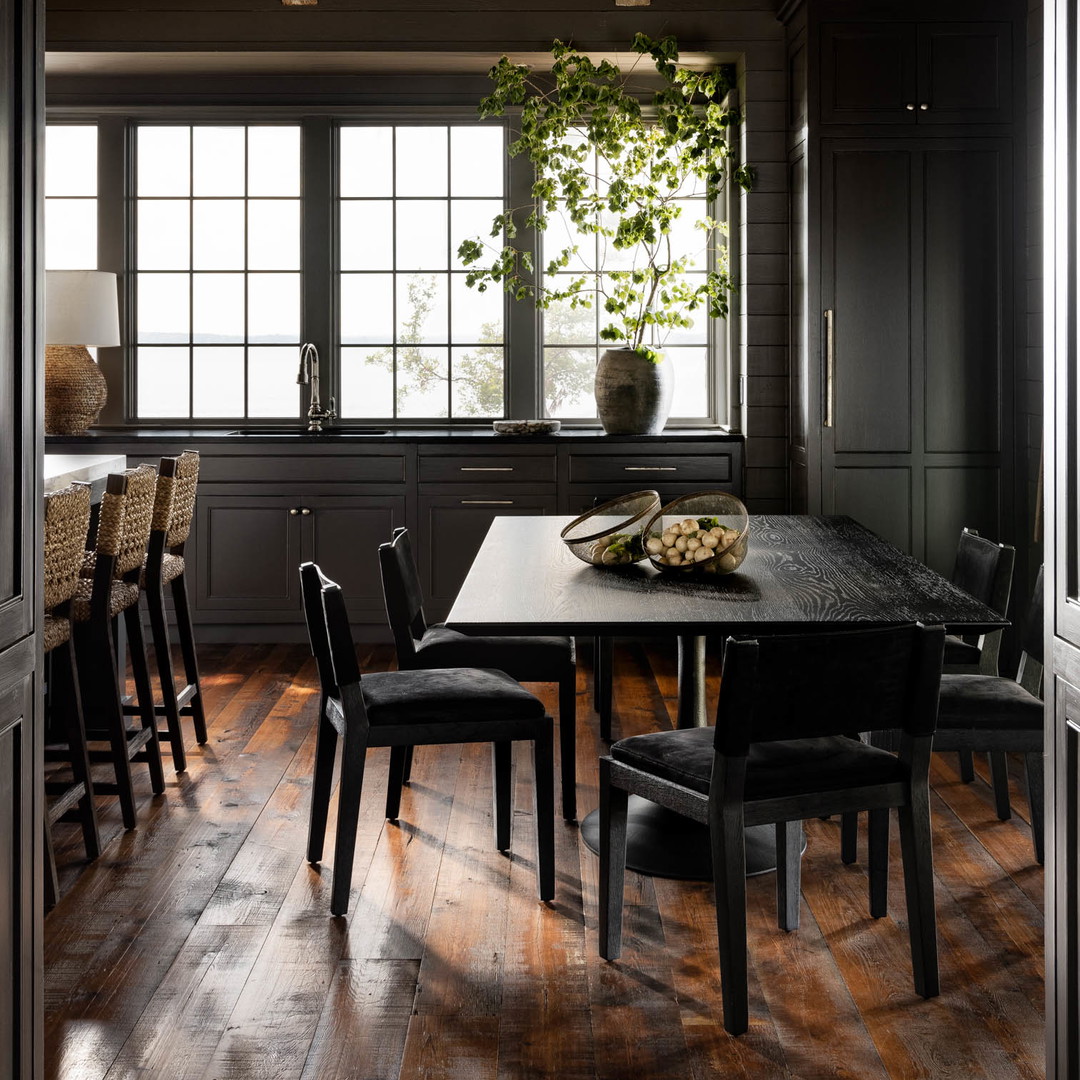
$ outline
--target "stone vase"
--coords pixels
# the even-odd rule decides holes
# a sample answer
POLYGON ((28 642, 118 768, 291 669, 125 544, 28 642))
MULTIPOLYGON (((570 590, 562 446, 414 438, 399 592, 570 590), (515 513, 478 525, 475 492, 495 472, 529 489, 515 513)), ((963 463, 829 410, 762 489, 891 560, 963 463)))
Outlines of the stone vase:
POLYGON ((598 415, 605 432, 609 434, 659 434, 664 427, 671 407, 674 378, 671 361, 664 359, 655 364, 628 348, 607 350, 601 357, 596 369, 594 390, 598 415))

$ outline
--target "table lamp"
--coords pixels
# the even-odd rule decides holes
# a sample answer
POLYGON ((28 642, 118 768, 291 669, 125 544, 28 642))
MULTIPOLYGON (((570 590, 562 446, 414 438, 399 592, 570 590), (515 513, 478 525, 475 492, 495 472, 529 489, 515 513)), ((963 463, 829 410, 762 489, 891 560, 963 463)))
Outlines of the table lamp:
POLYGON ((116 346, 120 344, 116 274, 98 271, 55 270, 46 272, 45 365, 45 431, 49 434, 83 435, 89 425, 96 421, 107 398, 107 383, 100 369, 88 352, 87 346, 116 346))

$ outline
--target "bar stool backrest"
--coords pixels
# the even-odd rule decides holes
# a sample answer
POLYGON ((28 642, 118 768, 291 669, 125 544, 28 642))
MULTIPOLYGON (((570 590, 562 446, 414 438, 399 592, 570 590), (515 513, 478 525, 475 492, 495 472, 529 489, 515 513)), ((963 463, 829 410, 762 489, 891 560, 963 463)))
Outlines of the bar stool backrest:
POLYGON ((71 599, 75 594, 83 561, 90 516, 91 502, 90 485, 76 482, 67 487, 44 496, 44 610, 50 611, 71 599))
POLYGON ((157 472, 152 465, 143 465, 120 473, 110 475, 106 492, 101 504, 96 542, 98 558, 105 556, 114 560, 112 576, 115 580, 141 569, 146 555, 154 507, 157 472))
POLYGON ((160 523, 156 511, 153 530, 166 529, 165 549, 174 549, 184 544, 188 538, 194 513, 201 455, 196 451, 186 450, 177 457, 161 459, 159 486, 165 480, 171 488, 171 507, 167 525, 160 523))

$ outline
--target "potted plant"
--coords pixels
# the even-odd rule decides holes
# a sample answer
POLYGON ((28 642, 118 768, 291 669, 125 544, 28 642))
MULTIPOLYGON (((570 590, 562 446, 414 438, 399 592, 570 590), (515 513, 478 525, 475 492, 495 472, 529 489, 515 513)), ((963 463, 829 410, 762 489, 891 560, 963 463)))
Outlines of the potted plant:
POLYGON ((599 328, 599 339, 617 345, 600 357, 595 382, 598 414, 609 433, 654 433, 662 429, 670 406, 672 376, 660 348, 671 331, 692 326, 695 315, 725 318, 732 285, 728 270, 724 223, 710 216, 707 209, 729 178, 748 191, 752 181, 751 169, 735 162, 736 148, 730 134, 738 116, 722 102, 732 84, 729 68, 698 72, 679 65, 675 38, 655 40, 638 33, 632 43, 633 52, 651 57, 662 86, 651 92, 651 108, 642 107, 642 90, 633 86, 634 69, 625 72, 607 59, 597 63, 558 40, 550 48, 554 60, 548 77, 534 77, 530 68, 502 57, 489 73, 495 89, 479 105, 482 118, 517 110, 519 132, 507 148, 511 155, 526 154, 536 171, 529 205, 508 209, 493 220, 490 243, 474 237, 461 243, 458 256, 471 268, 466 283, 481 290, 498 284, 518 300, 531 299, 541 309, 601 307, 609 320, 599 328), (538 282, 533 252, 515 242, 524 227, 531 238, 548 230, 551 216, 562 213, 568 220, 569 243, 543 255, 544 276, 538 282), (697 251, 681 250, 672 240, 678 221, 690 205, 702 207, 692 223, 701 240, 697 251), (599 238, 592 267, 572 236, 599 238), (707 198, 690 204, 686 196, 703 192, 707 198))

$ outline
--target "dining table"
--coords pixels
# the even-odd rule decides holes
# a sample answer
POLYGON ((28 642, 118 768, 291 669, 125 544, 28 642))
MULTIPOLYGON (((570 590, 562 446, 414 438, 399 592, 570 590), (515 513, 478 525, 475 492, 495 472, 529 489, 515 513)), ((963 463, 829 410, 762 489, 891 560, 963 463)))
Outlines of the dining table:
MULTIPOLYGON (((945 626, 948 633, 982 634, 1008 625, 1001 616, 933 570, 848 516, 751 515, 747 556, 735 573, 706 576, 656 568, 649 560, 617 568, 584 563, 561 540, 560 533, 572 518, 556 516, 496 516, 446 617, 447 626, 462 632, 490 635, 555 634, 579 637, 675 637, 678 649, 678 727, 707 725, 705 685, 706 644, 709 638, 834 631, 914 623, 945 626)), ((646 873, 683 878, 711 879, 707 828, 632 796, 628 822, 627 866, 646 873)), ((747 873, 767 872, 776 866, 772 826, 757 826, 747 834, 747 873)), ((599 846, 598 814, 594 810, 581 823, 582 840, 595 852, 599 846)))

